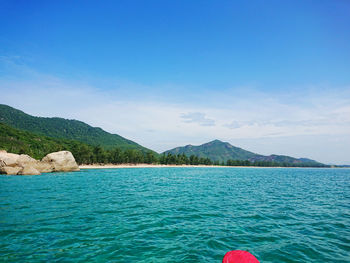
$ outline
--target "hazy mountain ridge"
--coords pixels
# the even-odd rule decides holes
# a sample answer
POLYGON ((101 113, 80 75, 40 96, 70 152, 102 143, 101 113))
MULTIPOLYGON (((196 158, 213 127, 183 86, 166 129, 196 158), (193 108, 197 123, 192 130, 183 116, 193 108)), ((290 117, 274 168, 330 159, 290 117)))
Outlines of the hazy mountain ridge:
POLYGON ((12 127, 48 137, 75 140, 95 146, 98 145, 106 149, 111 149, 117 147, 121 149, 136 149, 145 152, 150 150, 138 144, 119 135, 109 133, 100 128, 91 126, 83 122, 76 120, 71 120, 55 117, 51 118, 45 117, 36 117, 25 113, 21 111, 6 105, 0 104, 0 122, 4 123, 12 127))
POLYGON ((290 163, 296 164, 301 163, 319 163, 307 158, 296 158, 288 156, 282 155, 272 155, 266 156, 254 153, 232 145, 227 142, 223 142, 219 140, 215 140, 198 146, 188 145, 182 147, 178 147, 164 152, 164 154, 184 154, 187 156, 195 155, 196 156, 205 158, 209 158, 214 161, 227 162, 227 160, 248 160, 252 162, 256 162, 263 161, 267 162, 290 163))

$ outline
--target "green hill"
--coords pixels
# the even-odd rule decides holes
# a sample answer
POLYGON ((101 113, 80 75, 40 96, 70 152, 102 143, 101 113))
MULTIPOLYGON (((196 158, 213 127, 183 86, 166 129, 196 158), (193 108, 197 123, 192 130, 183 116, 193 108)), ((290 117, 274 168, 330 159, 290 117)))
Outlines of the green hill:
POLYGON ((302 164, 320 164, 313 160, 305 158, 301 158, 299 159, 288 156, 280 155, 274 155, 266 156, 257 154, 232 145, 226 142, 223 142, 219 140, 215 140, 198 146, 189 145, 182 147, 178 147, 164 152, 164 154, 184 154, 189 157, 189 156, 193 155, 204 158, 208 158, 213 161, 226 162, 229 160, 248 160, 251 162, 273 162, 277 163, 302 164))
POLYGON ((17 129, 0 122, 0 150, 5 150, 8 152, 20 154, 27 154, 37 159, 40 159, 49 153, 57 151, 66 150, 71 151, 79 164, 102 163, 112 163, 116 164, 127 163, 153 163, 157 162, 157 155, 150 151, 145 152, 135 149, 120 150, 120 148, 116 148, 109 150, 105 150, 99 146, 93 146, 77 141, 65 139, 53 138, 17 129))
POLYGON ((214 161, 221 161, 219 162, 226 161, 230 159, 235 160, 247 160, 251 158, 256 156, 256 154, 242 149, 234 146, 226 142, 223 142, 219 140, 215 140, 210 142, 203 144, 199 146, 188 145, 183 147, 178 147, 168 151, 164 152, 165 154, 169 153, 176 154, 184 154, 187 156, 193 155, 204 158, 208 158, 214 161))
POLYGON ((152 151, 134 142, 116 134, 112 134, 105 131, 100 128, 93 127, 83 122, 75 120, 70 120, 62 118, 53 118, 37 117, 29 115, 21 111, 6 105, 0 104, 0 122, 4 123, 18 129, 28 131, 40 135, 48 136, 48 137, 65 139, 78 141, 95 146, 98 145, 105 149, 113 149, 117 147, 123 150, 130 149, 140 150, 140 151, 145 152, 152 151))
POLYGON ((12 153, 23 154, 21 153, 27 154, 33 157, 33 158, 40 159, 49 153, 62 150, 68 150, 72 151, 76 147, 84 146, 89 147, 93 146, 88 146, 81 142, 64 139, 51 138, 44 136, 21 130, 16 129, 7 125, 3 123, 0 123, 0 149, 2 149, 12 153))

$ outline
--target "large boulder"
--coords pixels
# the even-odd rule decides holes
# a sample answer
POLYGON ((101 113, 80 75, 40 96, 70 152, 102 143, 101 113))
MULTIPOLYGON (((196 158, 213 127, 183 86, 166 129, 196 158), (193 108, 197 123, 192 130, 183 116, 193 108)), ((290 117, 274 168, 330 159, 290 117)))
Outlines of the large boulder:
POLYGON ((71 171, 79 171, 79 167, 76 162, 71 152, 67 151, 61 151, 57 152, 51 153, 45 156, 41 161, 42 165, 47 165, 51 167, 52 171, 53 172, 57 172, 66 171, 64 172, 71 171))
POLYGON ((7 153, 6 151, 2 150, 0 152, 0 174, 14 175, 18 174, 25 175, 36 174, 40 174, 40 173, 36 168, 38 165, 39 161, 33 158, 28 155, 22 154, 21 155, 12 153, 7 153))
POLYGON ((19 157, 19 155, 18 154, 8 153, 6 151, 2 150, 0 152, 0 165, 3 166, 10 166, 12 167, 17 166, 17 161, 19 157))
POLYGON ((3 150, 1 151, 0 152, 0 174, 6 174, 10 175, 21 174, 25 175, 30 174, 39 174, 41 173, 37 170, 36 170, 34 166, 39 162, 28 155, 24 154, 18 155, 20 154, 9 153, 3 150))
POLYGON ((42 173, 48 173, 53 172, 53 167, 50 163, 46 162, 44 162, 38 161, 36 165, 35 166, 36 169, 42 173))
POLYGON ((37 169, 30 165, 26 165, 28 166, 25 166, 19 170, 17 174, 20 175, 40 175, 40 173, 37 169))
POLYGON ((0 167, 0 174, 13 175, 17 175, 18 172, 22 169, 21 167, 17 167, 3 166, 4 167, 0 167))
POLYGON ((20 154, 8 153, 2 149, 0 152, 0 167, 3 166, 17 167, 18 166, 24 167, 26 165, 36 165, 38 161, 28 155, 24 154, 18 155, 20 154))
POLYGON ((17 166, 25 167, 26 166, 35 166, 37 165, 39 161, 33 158, 28 155, 24 154, 23 154, 19 155, 19 156, 17 160, 17 166))

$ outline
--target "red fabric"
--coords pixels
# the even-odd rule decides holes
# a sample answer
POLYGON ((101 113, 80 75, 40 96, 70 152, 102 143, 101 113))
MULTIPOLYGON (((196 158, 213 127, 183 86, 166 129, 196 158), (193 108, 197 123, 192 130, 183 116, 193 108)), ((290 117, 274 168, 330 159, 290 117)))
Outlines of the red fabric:
POLYGON ((259 263, 255 256, 254 256, 250 253, 246 251, 238 250, 234 250, 226 253, 223 259, 222 263, 259 263))

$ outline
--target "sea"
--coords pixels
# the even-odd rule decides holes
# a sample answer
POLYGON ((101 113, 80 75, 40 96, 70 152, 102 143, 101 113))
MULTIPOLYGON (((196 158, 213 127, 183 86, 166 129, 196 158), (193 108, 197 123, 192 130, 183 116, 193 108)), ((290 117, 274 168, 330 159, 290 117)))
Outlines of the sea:
POLYGON ((350 169, 300 168, 176 168, 165 168, 86 169, 79 172, 45 174, 33 176, 0 176, 0 262, 188 262, 221 262, 225 253, 231 250, 247 250, 261 262, 350 262, 350 169))

